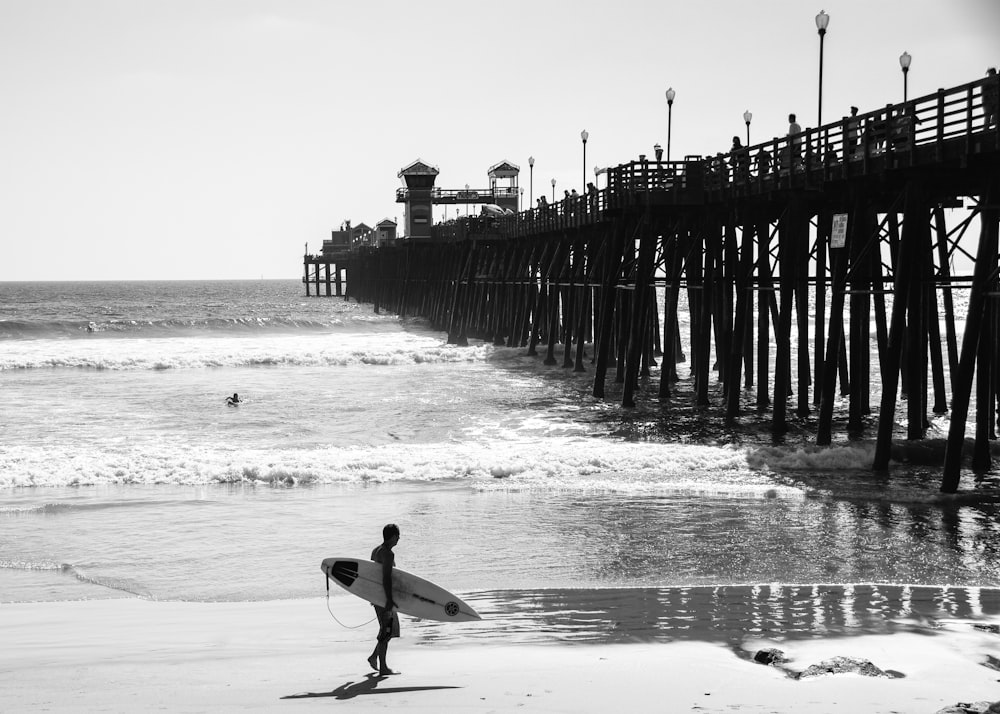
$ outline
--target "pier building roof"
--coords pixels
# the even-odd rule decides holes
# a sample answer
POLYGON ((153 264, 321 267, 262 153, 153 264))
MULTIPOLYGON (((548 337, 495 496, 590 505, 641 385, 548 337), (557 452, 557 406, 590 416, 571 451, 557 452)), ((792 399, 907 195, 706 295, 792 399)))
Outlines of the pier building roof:
POLYGON ((435 176, 440 173, 438 168, 425 162, 418 158, 410 164, 400 170, 397 175, 400 179, 406 176, 424 175, 435 176))
POLYGON ((505 178, 517 176, 520 170, 518 165, 514 164, 508 160, 504 160, 488 168, 488 178, 505 178))

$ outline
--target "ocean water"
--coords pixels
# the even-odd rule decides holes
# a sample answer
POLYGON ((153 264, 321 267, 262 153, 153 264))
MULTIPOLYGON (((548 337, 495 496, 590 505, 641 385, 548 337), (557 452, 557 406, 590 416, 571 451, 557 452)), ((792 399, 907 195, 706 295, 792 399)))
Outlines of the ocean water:
MULTIPOLYGON (((543 632, 565 638, 656 636, 684 599, 762 603, 757 619, 780 619, 774 612, 797 613, 814 627, 833 592, 840 626, 917 611, 992 612, 1000 582, 1000 531, 995 474, 964 474, 961 499, 941 498, 936 464, 896 463, 888 476, 870 473, 874 434, 821 449, 811 446, 815 416, 793 421, 785 439, 772 440, 765 415, 749 411, 736 428, 724 427, 720 407, 695 407, 684 363, 677 395, 664 405, 656 401, 656 370, 633 411, 620 408, 618 386, 609 381, 606 402, 590 397, 592 375, 544 365, 521 349, 477 343, 457 348, 419 319, 404 319, 340 298, 306 298, 301 281, 0 283, 0 603, 126 597, 195 601, 283 600, 326 596, 320 561, 329 555, 367 556, 387 521, 400 524, 399 564, 460 592, 490 617, 473 632, 543 632), (224 403, 234 391, 245 400, 236 408, 224 403)), ((729 606, 719 617, 739 623, 748 615, 729 606)), ((439 639, 448 631, 428 624, 424 636, 439 639)))

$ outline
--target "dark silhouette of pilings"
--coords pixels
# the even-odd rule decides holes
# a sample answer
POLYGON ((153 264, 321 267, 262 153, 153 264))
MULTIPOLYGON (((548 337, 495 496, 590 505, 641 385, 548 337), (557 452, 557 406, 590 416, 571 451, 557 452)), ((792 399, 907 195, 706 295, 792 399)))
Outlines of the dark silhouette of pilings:
POLYGON ((981 231, 965 329, 959 361, 954 380, 953 414, 946 448, 942 491, 953 492, 958 488, 962 450, 974 373, 978 375, 977 392, 977 424, 974 450, 973 467, 979 471, 990 468, 988 441, 991 430, 997 383, 990 381, 995 375, 992 363, 997 353, 995 317, 998 280, 997 276, 998 224, 1000 220, 1000 185, 995 172, 981 202, 981 231))
POLYGON ((952 410, 942 490, 957 489, 967 415, 975 393, 977 421, 973 468, 988 468, 998 390, 997 229, 1000 128, 985 125, 982 103, 984 80, 862 115, 856 134, 846 119, 804 133, 798 154, 784 137, 748 149, 749 155, 768 154, 772 160, 752 166, 740 155, 672 162, 634 161, 608 169, 606 189, 507 217, 479 216, 435 226, 432 240, 402 242, 353 252, 348 270, 351 297, 405 315, 422 315, 459 346, 473 338, 539 355, 546 365, 593 373, 593 396, 604 399, 612 381, 624 407, 657 398, 665 412, 677 397, 678 363, 687 360, 693 402, 719 412, 732 425, 747 408, 769 415, 776 438, 793 422, 814 423, 817 444, 832 444, 838 429, 848 438, 876 427, 875 469, 887 469, 894 440, 924 438, 930 414, 952 410), (976 220, 981 227, 972 279, 952 273, 952 259, 967 251, 961 238, 976 220), (953 294, 956 289, 970 290, 965 332, 959 346, 953 294), (969 217, 949 229, 949 210, 971 200, 977 204, 969 217), (872 424, 872 393, 880 392, 876 426, 872 424))

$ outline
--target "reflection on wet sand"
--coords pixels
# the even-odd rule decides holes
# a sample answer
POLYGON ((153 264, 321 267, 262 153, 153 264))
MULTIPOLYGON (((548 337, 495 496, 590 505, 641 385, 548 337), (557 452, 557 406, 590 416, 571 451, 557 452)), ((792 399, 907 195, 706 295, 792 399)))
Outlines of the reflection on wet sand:
POLYGON ((1000 589, 992 588, 870 584, 819 584, 811 585, 737 585, 664 588, 566 589, 479 592, 465 598, 483 616, 483 620, 458 627, 417 620, 411 630, 420 643, 467 639, 526 644, 579 642, 601 644, 659 641, 693 640, 736 644, 748 638, 802 638, 842 636, 915 630, 931 633, 942 620, 980 620, 1000 616, 1000 589))

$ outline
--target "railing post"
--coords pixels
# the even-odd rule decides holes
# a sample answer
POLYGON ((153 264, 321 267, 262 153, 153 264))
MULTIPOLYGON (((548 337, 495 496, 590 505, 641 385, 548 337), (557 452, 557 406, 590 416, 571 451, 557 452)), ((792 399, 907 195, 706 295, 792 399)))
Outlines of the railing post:
POLYGON ((944 128, 945 120, 945 92, 943 88, 939 88, 937 94, 936 129, 936 140, 935 159, 939 162, 943 156, 944 128))
POLYGON ((970 86, 967 90, 967 104, 966 108, 967 120, 967 124, 965 133, 966 145, 966 153, 968 154, 971 149, 972 136, 973 130, 973 109, 974 99, 973 88, 970 86))
POLYGON ((811 128, 807 128, 804 135, 804 153, 803 172, 807 175, 810 173, 813 167, 813 131, 811 128))

